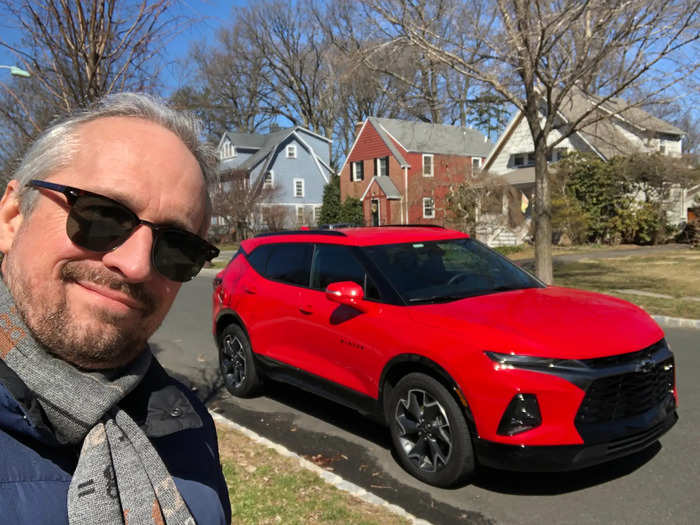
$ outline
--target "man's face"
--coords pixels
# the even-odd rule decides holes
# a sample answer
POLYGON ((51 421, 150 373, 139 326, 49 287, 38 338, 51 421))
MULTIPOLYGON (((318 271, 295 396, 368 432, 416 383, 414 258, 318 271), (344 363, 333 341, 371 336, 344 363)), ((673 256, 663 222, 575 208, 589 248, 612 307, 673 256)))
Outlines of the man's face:
MULTIPOLYGON (((25 218, 16 210, 18 186, 13 180, 9 185, 0 207, 0 250, 6 254, 2 264, 4 278, 26 323, 39 341, 61 358, 83 368, 94 369, 112 368, 126 364, 143 351, 145 343, 163 321, 181 285, 160 275, 151 265, 152 230, 146 225, 139 226, 123 244, 109 253, 95 253, 74 245, 66 235, 66 220, 69 208, 62 194, 45 190, 28 190, 40 192, 33 211, 25 218)), ((109 117, 90 122, 80 127, 78 151, 71 165, 50 175, 46 180, 99 193, 124 203, 142 219, 159 224, 169 224, 197 233, 205 218, 205 184, 197 161, 182 142, 171 132, 151 122, 137 118, 109 117)))

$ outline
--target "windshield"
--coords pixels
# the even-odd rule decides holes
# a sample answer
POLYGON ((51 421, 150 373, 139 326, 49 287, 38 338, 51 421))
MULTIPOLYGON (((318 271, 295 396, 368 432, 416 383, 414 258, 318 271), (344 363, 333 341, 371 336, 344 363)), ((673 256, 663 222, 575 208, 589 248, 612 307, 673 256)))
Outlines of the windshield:
POLYGON ((405 302, 413 304, 450 301, 478 295, 543 286, 540 282, 489 248, 471 239, 462 239, 373 246, 362 248, 368 257, 374 262, 405 302))

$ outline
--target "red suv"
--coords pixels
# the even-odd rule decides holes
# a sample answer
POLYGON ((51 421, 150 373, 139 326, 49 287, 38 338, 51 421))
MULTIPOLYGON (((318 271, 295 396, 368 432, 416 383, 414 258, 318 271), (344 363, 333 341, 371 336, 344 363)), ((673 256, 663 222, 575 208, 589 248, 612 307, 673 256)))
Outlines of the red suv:
POLYGON ((263 378, 286 381, 380 419, 388 425, 397 454, 405 469, 419 479, 441 487, 465 481, 478 464, 516 470, 551 471, 581 468, 639 451, 651 445, 677 421, 674 358, 659 326, 641 309, 625 301, 595 293, 545 285, 497 253, 463 233, 435 227, 384 227, 297 231, 260 236, 243 242, 230 263, 214 280, 213 329, 219 349, 220 367, 227 389, 236 397, 256 393, 263 378))

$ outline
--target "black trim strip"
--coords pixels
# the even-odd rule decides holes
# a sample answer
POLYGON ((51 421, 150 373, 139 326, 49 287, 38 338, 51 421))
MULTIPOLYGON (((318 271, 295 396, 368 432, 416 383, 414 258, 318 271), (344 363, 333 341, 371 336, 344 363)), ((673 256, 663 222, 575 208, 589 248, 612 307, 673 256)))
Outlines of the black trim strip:
POLYGON ((377 400, 370 396, 358 392, 296 367, 259 354, 255 354, 256 360, 264 376, 286 383, 311 393, 325 398, 355 410, 366 416, 376 419, 383 423, 383 415, 381 405, 377 400))

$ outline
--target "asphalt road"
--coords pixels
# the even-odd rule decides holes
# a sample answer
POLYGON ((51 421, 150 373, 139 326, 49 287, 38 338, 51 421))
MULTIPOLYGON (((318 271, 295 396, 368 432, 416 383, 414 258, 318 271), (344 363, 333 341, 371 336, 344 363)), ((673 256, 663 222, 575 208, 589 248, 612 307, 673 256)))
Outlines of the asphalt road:
POLYGON ((347 409, 285 385, 267 384, 264 396, 246 400, 236 399, 221 389, 217 369, 217 352, 211 333, 211 276, 202 276, 185 285, 164 324, 152 339, 153 348, 162 364, 193 386, 213 409, 260 434, 334 471, 345 478, 402 507, 412 514, 436 524, 474 523, 521 524, 700 524, 697 502, 700 491, 700 331, 668 328, 666 333, 676 356, 680 403, 678 424, 654 446, 640 454, 574 473, 558 474, 528 474, 483 470, 470 485, 450 490, 433 488, 419 482, 405 473, 392 457, 388 431, 347 409))

